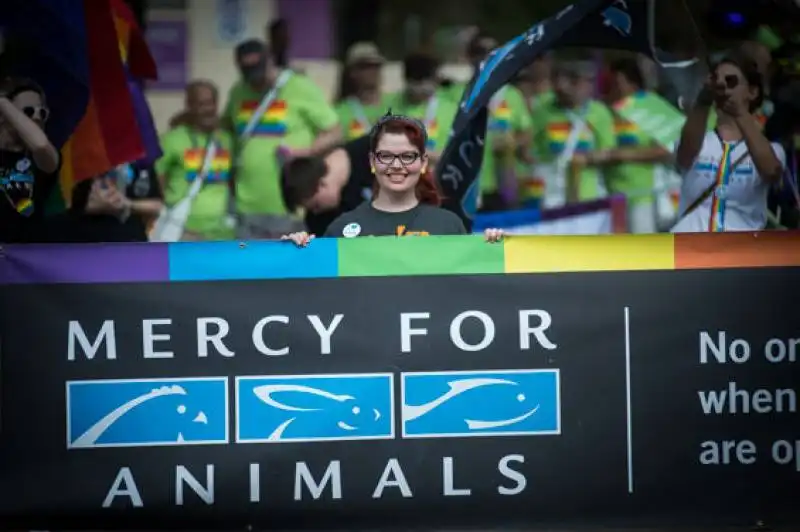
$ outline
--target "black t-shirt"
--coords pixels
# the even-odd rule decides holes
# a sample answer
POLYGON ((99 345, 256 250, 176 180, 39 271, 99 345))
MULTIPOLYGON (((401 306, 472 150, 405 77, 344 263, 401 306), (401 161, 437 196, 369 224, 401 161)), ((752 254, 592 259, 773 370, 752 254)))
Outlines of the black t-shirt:
POLYGON ((370 147, 369 136, 364 136, 347 143, 341 147, 346 153, 350 161, 350 174, 346 183, 341 192, 340 204, 334 209, 318 213, 307 213, 305 223, 309 234, 324 235, 329 225, 341 215, 354 209, 367 200, 371 199, 372 188, 374 177, 370 170, 369 159, 369 151, 370 147))
POLYGON ((22 243, 45 242, 49 241, 43 222, 45 202, 57 181, 58 170, 52 174, 47 174, 37 169, 31 155, 26 151, 18 151, 0 150, 0 242, 9 243, 22 243))
POLYGON ((409 210, 401 212, 387 212, 376 209, 371 202, 364 202, 355 209, 342 215, 329 226, 324 236, 337 238, 344 237, 350 238, 358 236, 418 236, 441 235, 457 235, 466 234, 466 230, 460 218, 450 211, 437 207, 425 204, 420 204, 409 210))
MULTIPOLYGON (((113 215, 92 215, 84 213, 93 180, 89 179, 78 184, 73 190, 71 211, 62 216, 65 230, 61 235, 60 242, 143 242, 148 240, 145 222, 138 216, 133 214, 123 221, 113 215)), ((123 176, 126 196, 132 200, 159 199, 163 196, 153 167, 148 165, 133 164, 126 167, 127 173, 123 176)))

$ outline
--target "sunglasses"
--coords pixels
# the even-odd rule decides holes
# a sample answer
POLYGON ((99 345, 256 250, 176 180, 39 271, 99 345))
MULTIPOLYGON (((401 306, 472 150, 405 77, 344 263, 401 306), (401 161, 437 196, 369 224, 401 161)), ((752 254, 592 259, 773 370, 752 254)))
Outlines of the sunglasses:
POLYGON ((734 89, 740 84, 741 80, 737 75, 733 74, 728 74, 720 79, 718 75, 716 78, 717 82, 721 81, 725 87, 729 89, 734 89))
POLYGON ((47 108, 40 106, 24 106, 21 110, 27 117, 33 120, 39 120, 42 122, 46 122, 49 117, 49 111, 47 108))

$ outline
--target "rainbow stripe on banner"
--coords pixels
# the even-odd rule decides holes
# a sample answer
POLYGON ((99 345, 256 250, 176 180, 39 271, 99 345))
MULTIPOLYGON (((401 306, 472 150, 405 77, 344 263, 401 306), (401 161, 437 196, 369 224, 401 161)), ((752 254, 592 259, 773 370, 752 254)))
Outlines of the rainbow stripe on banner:
MULTIPOLYGON (((275 100, 270 106, 253 129, 253 137, 280 137, 286 134, 287 128, 287 124, 288 106, 285 100, 275 100)), ((242 103, 237 116, 237 130, 240 134, 247 125, 260 104, 259 100, 250 100, 242 103)))
MULTIPOLYGON (((206 178, 206 182, 224 182, 229 180, 232 161, 231 154, 226 150, 218 149, 213 160, 211 162, 210 169, 206 178)), ((183 162, 187 180, 192 181, 196 178, 203 165, 205 154, 205 149, 201 148, 192 148, 184 152, 183 162)))
POLYGON ((344 239, 316 239, 304 250, 284 242, 252 241, 243 245, 237 241, 163 244, 105 244, 56 246, 40 245, 9 245, 4 248, 5 255, 0 261, 0 284, 107 283, 124 283, 382 276, 499 274, 610 271, 642 271, 777 267, 800 267, 800 232, 780 232, 751 233, 622 235, 583 236, 508 236, 501 245, 487 245, 480 236, 344 239))
POLYGON ((726 190, 731 174, 731 154, 736 145, 727 142, 723 142, 723 150, 717 170, 716 177, 716 186, 712 196, 712 203, 710 212, 709 227, 709 232, 720 232, 724 231, 725 212, 726 204, 725 196, 726 190))

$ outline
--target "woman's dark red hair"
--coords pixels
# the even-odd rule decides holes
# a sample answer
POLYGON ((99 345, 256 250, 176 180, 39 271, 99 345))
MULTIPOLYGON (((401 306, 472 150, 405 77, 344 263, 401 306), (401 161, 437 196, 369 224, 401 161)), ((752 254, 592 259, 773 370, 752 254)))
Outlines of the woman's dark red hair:
MULTIPOLYGON (((427 134, 422 124, 417 124, 418 121, 399 116, 395 117, 383 117, 377 125, 371 136, 370 143, 370 151, 374 153, 381 138, 384 133, 403 134, 408 138, 409 142, 417 148, 422 155, 426 153, 427 134)), ((430 165, 426 165, 425 171, 421 173, 420 177, 416 186, 416 194, 419 202, 440 207, 443 199, 437 185, 430 165)), ((377 196, 378 190, 377 180, 373 186, 373 194, 377 196)))

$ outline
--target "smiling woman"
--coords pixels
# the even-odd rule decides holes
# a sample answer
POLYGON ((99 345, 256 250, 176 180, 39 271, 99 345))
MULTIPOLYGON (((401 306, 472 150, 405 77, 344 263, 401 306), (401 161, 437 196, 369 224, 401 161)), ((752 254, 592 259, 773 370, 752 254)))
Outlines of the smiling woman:
MULTIPOLYGON (((464 225, 455 214, 440 207, 442 199, 429 167, 429 161, 426 151, 427 131, 420 121, 405 116, 388 113, 374 126, 370 136, 370 149, 369 160, 371 171, 375 176, 372 200, 339 217, 330 224, 324 236, 352 238, 360 236, 407 236, 458 235, 467 233, 464 225)), ((303 232, 285 236, 283 240, 289 240, 300 246, 306 246, 314 236, 303 232)), ((497 241, 503 234, 496 230, 487 230, 487 240, 497 241)))

